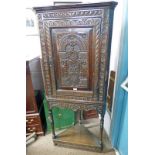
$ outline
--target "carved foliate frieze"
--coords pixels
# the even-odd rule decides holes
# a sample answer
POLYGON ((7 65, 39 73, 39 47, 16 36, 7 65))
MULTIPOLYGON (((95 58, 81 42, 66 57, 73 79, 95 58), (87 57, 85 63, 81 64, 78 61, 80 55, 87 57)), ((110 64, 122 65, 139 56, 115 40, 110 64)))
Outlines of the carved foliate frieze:
POLYGON ((77 25, 81 26, 79 25, 84 26, 96 26, 100 24, 101 20, 101 18, 88 18, 84 17, 84 18, 68 19, 58 19, 60 20, 56 19, 50 20, 49 21, 45 20, 46 24, 47 22, 48 27, 63 27, 72 26, 77 26, 77 25))
POLYGON ((76 104, 72 103, 68 102, 70 103, 64 102, 57 102, 51 101, 53 102, 50 101, 48 102, 49 106, 50 109, 54 107, 58 107, 72 109, 73 111, 82 110, 87 110, 85 111, 93 109, 95 110, 99 110, 99 113, 102 111, 98 109, 101 109, 101 104, 81 104, 83 103, 79 104, 80 103, 76 104))
POLYGON ((46 13, 43 14, 43 18, 46 19, 61 18, 74 17, 89 16, 98 16, 102 14, 102 10, 100 9, 96 9, 94 10, 74 10, 70 11, 66 10, 61 10, 58 12, 59 11, 54 11, 46 13))

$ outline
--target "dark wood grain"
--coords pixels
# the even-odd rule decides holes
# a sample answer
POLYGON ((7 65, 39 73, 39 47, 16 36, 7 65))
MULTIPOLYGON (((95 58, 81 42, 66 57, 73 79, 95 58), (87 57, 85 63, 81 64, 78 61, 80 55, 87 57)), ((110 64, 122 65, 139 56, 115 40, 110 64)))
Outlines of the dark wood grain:
POLYGON ((97 118, 98 116, 98 114, 96 110, 91 110, 87 111, 83 111, 83 118, 86 119, 97 118))
POLYGON ((37 105, 36 103, 35 96, 33 88, 31 76, 29 66, 29 62, 26 62, 26 112, 27 114, 31 113, 38 112, 37 105))
POLYGON ((28 135, 33 132, 36 132, 37 135, 42 135, 44 134, 43 127, 43 121, 41 121, 41 118, 44 116, 40 116, 40 114, 43 110, 43 109, 41 105, 41 103, 39 103, 40 99, 38 94, 36 98, 35 95, 32 83, 31 75, 29 67, 29 63, 27 60, 26 65, 26 135, 28 135), (38 100, 38 105, 37 103, 38 100))
POLYGON ((27 116, 26 119, 26 126, 37 125, 41 123, 39 115, 35 115, 37 116, 33 115, 31 116, 27 116))
POLYGON ((41 135, 44 134, 43 129, 42 131, 42 127, 39 123, 38 125, 28 126, 26 126, 26 133, 27 135, 31 133, 36 132, 37 135, 41 135))

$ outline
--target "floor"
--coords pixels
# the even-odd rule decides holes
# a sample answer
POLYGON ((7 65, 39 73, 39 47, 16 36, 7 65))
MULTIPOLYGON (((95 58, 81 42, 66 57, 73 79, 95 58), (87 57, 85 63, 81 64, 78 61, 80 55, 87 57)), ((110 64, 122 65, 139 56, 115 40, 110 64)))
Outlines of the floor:
MULTIPOLYGON (((49 133, 44 136, 39 136, 36 141, 27 146, 26 152, 27 150, 27 155, 87 155, 89 152, 89 155, 115 155, 115 152, 111 145, 109 140, 105 132, 105 130, 103 135, 104 143, 104 149, 103 153, 99 153, 86 151, 77 149, 65 148, 57 146, 54 146, 53 143, 52 139, 52 135, 53 134, 49 133)), ((97 119, 92 119, 84 122, 85 127, 87 127, 90 132, 92 132, 95 136, 99 137, 99 120, 97 119)), ((59 131, 59 133, 61 132, 63 131, 59 131)), ((57 133, 58 135, 58 132, 57 133)))

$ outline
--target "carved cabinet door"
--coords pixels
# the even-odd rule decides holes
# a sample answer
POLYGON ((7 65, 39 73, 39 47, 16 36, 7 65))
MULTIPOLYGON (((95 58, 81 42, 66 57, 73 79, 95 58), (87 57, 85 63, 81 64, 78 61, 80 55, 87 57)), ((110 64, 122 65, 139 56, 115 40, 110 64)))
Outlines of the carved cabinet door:
POLYGON ((87 27, 87 28, 83 27, 77 28, 79 27, 70 27, 66 28, 60 27, 62 28, 52 28, 50 32, 52 43, 53 53, 54 67, 55 71, 56 85, 57 91, 60 90, 77 90, 75 91, 82 90, 91 91, 92 89, 92 64, 93 60, 92 62, 92 46, 91 48, 92 42, 92 28, 87 27))

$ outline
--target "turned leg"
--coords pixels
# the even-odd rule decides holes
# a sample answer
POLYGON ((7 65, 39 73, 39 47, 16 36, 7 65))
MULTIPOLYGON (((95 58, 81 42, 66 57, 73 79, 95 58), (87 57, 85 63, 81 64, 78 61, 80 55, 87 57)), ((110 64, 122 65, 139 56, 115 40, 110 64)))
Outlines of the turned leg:
POLYGON ((51 120, 52 131, 53 139, 55 139, 56 138, 54 125, 54 121, 52 109, 51 110, 50 112, 49 110, 50 122, 51 120))
POLYGON ((82 124, 83 116, 83 110, 80 110, 80 124, 82 124))
POLYGON ((79 124, 80 116, 79 111, 78 109, 75 113, 75 124, 74 124, 75 126, 78 122, 79 124))
POLYGON ((103 130, 104 122, 104 118, 101 114, 100 127, 100 134, 101 146, 101 150, 103 150, 103 130))
POLYGON ((103 136, 104 122, 104 118, 106 110, 106 104, 103 104, 103 108, 101 112, 100 111, 101 116, 100 123, 100 134, 101 146, 101 150, 103 150, 103 136))
POLYGON ((81 124, 83 119, 83 110, 77 110, 75 113, 75 124, 74 125, 77 123, 81 124))

